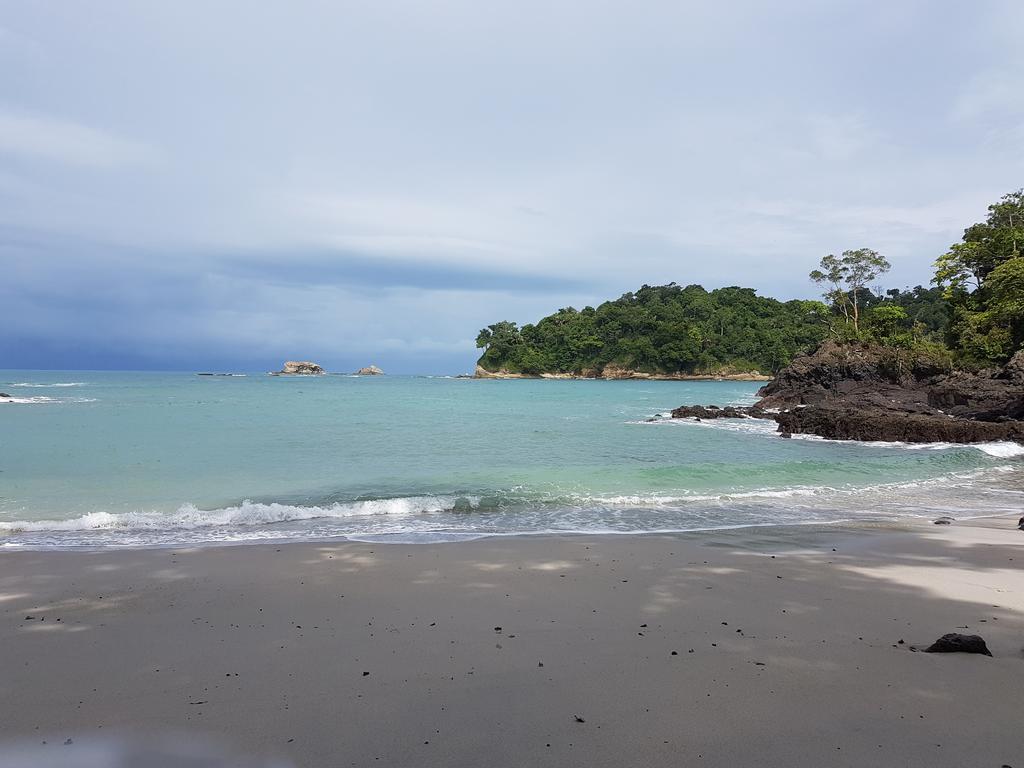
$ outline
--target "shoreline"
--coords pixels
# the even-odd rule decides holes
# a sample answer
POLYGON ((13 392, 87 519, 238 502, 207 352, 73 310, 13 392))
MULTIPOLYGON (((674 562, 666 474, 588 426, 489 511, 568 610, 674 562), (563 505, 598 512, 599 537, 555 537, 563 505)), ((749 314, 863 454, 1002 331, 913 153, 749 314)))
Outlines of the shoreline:
POLYGON ((149 740, 171 731, 190 739, 213 733, 232 750, 300 766, 336 764, 441 765, 848 765, 954 766, 1014 764, 1020 745, 1017 717, 1024 623, 1024 536, 1013 517, 998 516, 953 523, 764 528, 666 535, 508 537, 406 547, 342 541, 95 551, 0 551, 0 638, 10 658, 0 703, 0 742, 17 742, 52 760, 114 734, 149 740), (910 652, 949 632, 980 633, 995 657, 910 652))
POLYGON ((611 375, 589 375, 566 373, 548 373, 532 374, 516 373, 503 370, 490 371, 477 364, 474 374, 469 378, 486 380, 490 379, 505 380, 538 380, 623 381, 641 380, 662 381, 726 381, 749 382, 768 382, 773 380, 773 376, 752 372, 713 374, 668 374, 650 373, 609 367, 606 371, 611 371, 611 375))
MULTIPOLYGON (((246 547, 359 544, 406 547, 458 545, 487 540, 605 538, 643 538, 664 536, 692 538, 749 531, 776 534, 780 537, 813 531, 822 534, 833 531, 855 534, 862 532, 907 532, 934 524, 933 519, 938 515, 921 515, 891 520, 868 520, 853 518, 780 523, 776 522, 746 523, 698 528, 669 528, 632 531, 604 530, 555 530, 496 532, 444 531, 325 535, 302 538, 265 538, 123 544, 24 545, 8 542, 0 543, 0 558, 6 553, 26 552, 35 553, 87 553, 96 554, 158 550, 210 550, 246 547)), ((985 514, 954 517, 957 522, 1018 519, 1013 515, 985 514)))

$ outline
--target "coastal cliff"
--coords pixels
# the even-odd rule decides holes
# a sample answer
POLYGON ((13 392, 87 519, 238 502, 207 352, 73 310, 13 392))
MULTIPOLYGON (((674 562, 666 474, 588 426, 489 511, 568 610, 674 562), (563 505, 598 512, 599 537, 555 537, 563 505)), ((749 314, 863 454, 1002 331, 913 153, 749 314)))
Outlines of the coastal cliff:
POLYGON ((952 369, 947 360, 940 355, 863 343, 838 343, 829 340, 809 355, 798 357, 758 393, 762 399, 750 408, 713 409, 687 405, 672 411, 673 418, 762 417, 775 419, 782 434, 806 433, 839 440, 969 443, 1008 440, 1024 442, 1024 350, 1016 354, 1004 367, 973 372, 952 369))

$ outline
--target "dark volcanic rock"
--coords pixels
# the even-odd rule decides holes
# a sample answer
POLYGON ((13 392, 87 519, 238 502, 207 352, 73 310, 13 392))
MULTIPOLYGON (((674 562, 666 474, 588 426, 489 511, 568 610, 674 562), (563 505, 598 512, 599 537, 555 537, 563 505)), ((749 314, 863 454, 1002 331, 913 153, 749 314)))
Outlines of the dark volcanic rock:
POLYGON ((977 635, 967 635, 956 633, 951 633, 942 636, 924 651, 930 653, 943 653, 956 652, 980 654, 992 656, 983 638, 977 635))
POLYGON ((761 409, 752 407, 739 407, 729 406, 721 407, 712 405, 708 406, 701 406, 681 406, 671 412, 672 418, 689 418, 706 419, 729 418, 762 418, 766 415, 761 409))
POLYGON ((856 343, 842 344, 831 341, 823 343, 814 353, 798 358, 759 392, 763 399, 755 407, 781 409, 775 416, 781 432, 809 433, 832 439, 967 443, 1006 440, 1024 441, 1024 353, 1018 353, 1002 370, 977 373, 949 370, 941 359, 928 355, 874 345, 856 343))
POLYGON ((867 344, 825 341, 811 354, 798 357, 759 392, 763 399, 757 405, 763 408, 802 404, 816 404, 842 396, 857 395, 886 391, 891 395, 898 394, 915 381, 948 373, 948 367, 943 361, 922 355, 911 355, 905 351, 867 344))
POLYGON ((908 413, 861 404, 837 402, 821 405, 800 407, 780 412, 774 416, 782 432, 815 434, 828 439, 865 441, 970 443, 1011 440, 1024 441, 1024 421, 992 422, 953 417, 942 413, 908 413))
POLYGON ((1005 379, 1013 384, 1024 387, 1024 348, 1015 354, 999 374, 999 377, 1005 379))
POLYGON ((838 440, 969 443, 1010 440, 1024 442, 1024 351, 1017 353, 1003 369, 976 373, 949 370, 948 362, 939 356, 870 344, 827 341, 811 354, 797 358, 758 393, 763 398, 751 408, 684 406, 673 411, 672 417, 706 419, 748 417, 774 418, 782 435, 807 433, 838 440))

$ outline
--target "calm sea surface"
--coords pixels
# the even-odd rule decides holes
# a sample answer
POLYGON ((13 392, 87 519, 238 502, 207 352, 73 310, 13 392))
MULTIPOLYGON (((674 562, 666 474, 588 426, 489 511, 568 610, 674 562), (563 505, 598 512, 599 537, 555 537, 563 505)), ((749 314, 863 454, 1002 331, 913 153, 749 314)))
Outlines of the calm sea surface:
POLYGON ((969 516, 1019 511, 1024 503, 1024 451, 1014 444, 987 444, 979 447, 841 443, 812 439, 781 440, 773 423, 754 420, 713 422, 646 421, 683 403, 751 403, 758 385, 728 382, 485 381, 422 377, 268 377, 205 377, 180 373, 0 371, 0 389, 16 399, 0 405, 0 545, 30 547, 113 546, 299 539, 345 536, 362 540, 433 541, 486 535, 567 532, 623 533, 948 515, 969 516))

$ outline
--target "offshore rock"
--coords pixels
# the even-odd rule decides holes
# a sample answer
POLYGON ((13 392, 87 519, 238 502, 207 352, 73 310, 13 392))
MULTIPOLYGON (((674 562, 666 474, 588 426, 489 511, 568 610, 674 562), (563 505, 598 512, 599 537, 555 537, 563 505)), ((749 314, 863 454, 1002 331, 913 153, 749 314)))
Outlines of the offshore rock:
POLYGON ((696 406, 681 406, 671 411, 672 418, 695 418, 699 419, 738 418, 762 418, 766 415, 762 409, 751 407, 739 407, 729 406, 721 407, 712 405, 708 406, 696 406))
POLYGON ((379 375, 384 375, 384 371, 375 365, 370 365, 359 369, 354 373, 361 376, 366 375, 376 376, 379 375))
POLYGON ((318 364, 307 361, 286 361, 281 371, 276 373, 286 375, 323 375, 326 371, 318 364))

